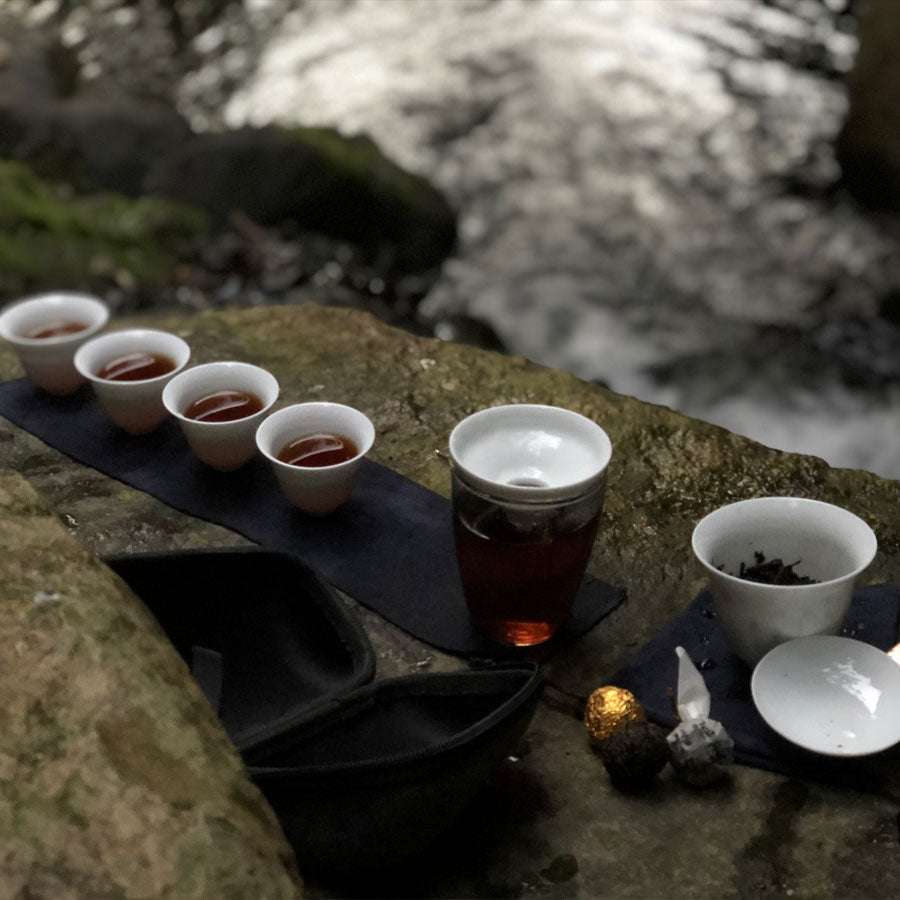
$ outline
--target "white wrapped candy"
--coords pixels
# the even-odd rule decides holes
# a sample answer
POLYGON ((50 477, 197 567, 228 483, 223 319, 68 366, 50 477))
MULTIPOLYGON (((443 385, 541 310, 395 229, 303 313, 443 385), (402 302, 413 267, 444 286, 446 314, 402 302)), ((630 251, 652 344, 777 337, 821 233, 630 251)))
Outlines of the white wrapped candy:
POLYGON ((700 786, 710 784, 725 775, 725 767, 733 762, 733 742, 720 722, 708 718, 710 710, 710 696, 702 677, 685 650, 680 646, 675 649, 679 659, 677 698, 677 709, 682 721, 667 737, 672 765, 681 778, 691 784, 700 786))

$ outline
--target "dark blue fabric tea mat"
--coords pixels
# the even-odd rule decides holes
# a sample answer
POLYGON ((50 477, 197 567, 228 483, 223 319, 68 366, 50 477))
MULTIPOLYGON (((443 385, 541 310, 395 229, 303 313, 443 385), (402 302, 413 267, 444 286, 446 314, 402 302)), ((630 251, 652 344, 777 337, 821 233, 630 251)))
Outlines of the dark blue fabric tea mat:
MULTIPOLYGON (((25 378, 0 384, 0 415, 81 463, 143 491, 185 513, 227 527, 268 548, 294 553, 338 588, 409 633, 438 648, 455 654, 493 658, 529 655, 497 645, 481 637, 471 627, 457 571, 449 501, 384 466, 365 459, 350 503, 326 518, 309 517, 287 503, 266 460, 257 458, 235 473, 219 473, 201 464, 191 453, 175 420, 167 420, 157 431, 145 436, 130 436, 111 424, 87 386, 71 397, 55 398, 37 389, 25 378)), ((531 652, 540 656, 583 635, 624 600, 625 590, 587 577, 578 596, 569 622, 552 640, 531 652)))
MULTIPOLYGON (((682 646, 702 673, 711 697, 711 718, 721 722, 735 743, 735 758, 742 763, 785 774, 840 782, 870 791, 889 768, 897 769, 898 755, 896 747, 873 756, 853 758, 831 758, 799 748, 773 731, 757 712, 750 690, 751 668, 731 653, 717 624, 712 597, 707 588, 694 599, 690 606, 632 658, 610 683, 628 688, 645 709, 650 720, 668 728, 676 724, 675 704, 678 665, 675 647, 682 646)), ((841 633, 888 651, 896 644, 900 587, 884 584, 857 588, 841 633)))

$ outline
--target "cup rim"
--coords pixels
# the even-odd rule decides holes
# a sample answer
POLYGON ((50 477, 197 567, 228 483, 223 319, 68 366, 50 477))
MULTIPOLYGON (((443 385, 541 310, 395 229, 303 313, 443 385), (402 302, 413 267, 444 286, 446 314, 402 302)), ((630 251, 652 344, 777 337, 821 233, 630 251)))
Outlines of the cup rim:
POLYGON ((183 371, 190 359, 190 347, 184 339, 172 332, 149 328, 131 328, 112 332, 92 338, 80 346, 74 355, 73 363, 77 371, 94 384, 111 385, 122 387, 145 385, 164 380, 168 381, 183 371), (175 369, 152 378, 123 381, 102 378, 90 370, 84 362, 84 358, 101 343, 112 343, 126 335, 161 335, 177 343, 185 358, 180 364, 176 361, 175 369))
POLYGON ((348 405, 330 401, 307 401, 288 405, 270 415, 260 425, 256 433, 256 444, 261 454, 276 466, 286 471, 296 472, 300 471, 326 473, 354 464, 367 455, 374 443, 376 435, 374 425, 367 415, 357 408, 348 405), (313 407, 320 409, 339 409, 348 411, 364 420, 363 427, 367 434, 366 441, 360 444, 356 455, 339 463, 311 468, 295 466, 278 459, 262 445, 260 436, 264 437, 280 423, 296 413, 296 409, 313 407))
POLYGON ((599 424, 589 417, 564 407, 549 404, 515 403, 488 407, 472 413, 458 422, 451 431, 448 442, 448 453, 451 467, 471 486, 491 497, 515 502, 532 503, 544 502, 548 503, 568 501, 588 494, 604 482, 612 458, 613 446, 608 434, 599 424), (556 485, 530 485, 503 483, 481 476, 462 462, 457 447, 461 434, 482 419, 498 415, 517 415, 520 410, 523 415, 534 411, 572 420, 599 436, 604 446, 605 456, 592 474, 585 478, 556 485))
POLYGON ((108 324, 110 317, 110 308, 102 299, 87 293, 67 291, 54 292, 50 291, 19 298, 0 309, 0 337, 12 344, 24 347, 46 347, 57 346, 77 341, 86 341, 108 324), (97 318, 81 330, 73 333, 44 338, 32 338, 12 332, 9 328, 8 323, 10 318, 25 307, 56 301, 61 304, 68 300, 75 300, 88 303, 96 308, 97 318))
POLYGON ((166 385, 163 390, 161 399, 168 412, 180 422, 189 423, 194 426, 212 429, 237 425, 248 422, 267 413, 278 400, 280 386, 274 375, 263 367, 250 363, 239 361, 226 360, 209 362, 182 369, 175 374, 166 385), (221 422, 209 421, 200 421, 186 417, 181 411, 177 409, 171 399, 178 381, 187 381, 195 373, 212 368, 217 368, 222 366, 238 368, 251 369, 262 374, 269 379, 274 389, 274 395, 270 401, 264 404, 262 408, 251 414, 235 420, 221 422))
POLYGON ((721 506, 708 513, 698 521, 692 532, 691 545, 695 558, 708 572, 722 579, 727 583, 736 584, 766 592, 776 591, 798 593, 817 590, 839 584, 855 578, 869 566, 876 555, 878 547, 877 538, 872 528, 859 516, 844 508, 828 502, 809 498, 786 496, 766 496, 745 499, 721 506), (869 545, 863 552, 863 561, 853 569, 837 577, 808 584, 778 585, 750 581, 717 568, 698 550, 698 533, 710 527, 710 521, 726 510, 742 506, 760 505, 764 503, 774 503, 781 505, 796 504, 825 507, 835 510, 858 526, 869 545))

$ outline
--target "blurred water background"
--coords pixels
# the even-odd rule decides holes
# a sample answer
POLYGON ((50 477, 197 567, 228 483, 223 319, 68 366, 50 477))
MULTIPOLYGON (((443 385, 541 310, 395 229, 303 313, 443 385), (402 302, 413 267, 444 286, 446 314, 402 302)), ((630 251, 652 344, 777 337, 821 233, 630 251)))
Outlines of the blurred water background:
POLYGON ((452 337, 455 316, 484 321, 509 351, 716 423, 770 445, 823 457, 830 463, 900 477, 900 267, 897 220, 860 209, 842 188, 832 146, 846 111, 845 77, 856 51, 852 0, 252 0, 220 4, 208 22, 197 21, 186 50, 158 3, 6 1, 7 9, 24 18, 58 17, 66 44, 76 48, 87 80, 113 76, 135 93, 169 97, 197 130, 274 122, 333 125, 348 133, 367 132, 399 164, 425 175, 445 193, 459 214, 460 242, 417 308, 417 319, 452 337))

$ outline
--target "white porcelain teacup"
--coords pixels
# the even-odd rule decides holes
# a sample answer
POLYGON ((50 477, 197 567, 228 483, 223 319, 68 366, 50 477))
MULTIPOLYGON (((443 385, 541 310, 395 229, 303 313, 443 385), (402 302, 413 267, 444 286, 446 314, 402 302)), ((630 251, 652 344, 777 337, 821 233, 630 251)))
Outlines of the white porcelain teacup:
POLYGON ((363 459, 374 443, 375 431, 373 424, 362 412, 351 407, 331 402, 307 402, 286 407, 270 415, 257 429, 256 441, 260 452, 270 461, 283 492, 288 501, 310 515, 326 515, 350 499, 358 470, 363 459), (331 435, 349 439, 357 452, 349 458, 334 464, 309 466, 291 464, 277 458, 288 445, 306 438, 312 439, 320 435, 331 435))
POLYGON ((691 538, 694 554, 707 571, 719 622, 731 649, 752 667, 771 649, 793 638, 837 633, 849 609, 855 580, 871 562, 878 548, 875 533, 862 519, 845 509, 816 500, 787 497, 765 497, 740 501, 717 509, 699 521, 691 538), (781 559, 797 575, 816 580, 809 584, 762 584, 739 577, 742 563, 749 568, 758 562, 757 553, 766 560, 781 559))
POLYGON ((153 329, 139 328, 110 333, 92 339, 79 348, 74 357, 75 367, 91 384, 100 403, 112 421, 126 432, 137 435, 152 432, 169 414, 162 402, 162 392, 166 384, 187 365, 190 357, 190 348, 184 340, 171 333, 153 329), (100 372, 110 363, 133 354, 150 354, 168 358, 172 364, 172 368, 156 376, 131 380, 111 380, 100 376, 100 372))
POLYGON ((179 422, 188 443, 195 455, 206 464, 221 471, 232 471, 246 463, 257 451, 255 439, 257 428, 278 398, 279 386, 274 376, 260 367, 243 362, 223 361, 209 363, 186 369, 174 377, 163 389, 162 400, 165 407, 179 422), (225 421, 205 420, 189 417, 187 413, 192 405, 201 401, 221 396, 223 392, 245 392, 244 396, 232 397, 232 401, 243 400, 248 396, 259 401, 248 406, 249 414, 225 421))
POLYGON ((83 377, 74 366, 73 358, 77 349, 90 339, 108 323, 109 309, 101 300, 86 294, 58 292, 38 295, 15 302, 6 308, 0 315, 0 335, 13 346, 29 379, 51 394, 64 395, 74 393, 84 381, 83 377))

